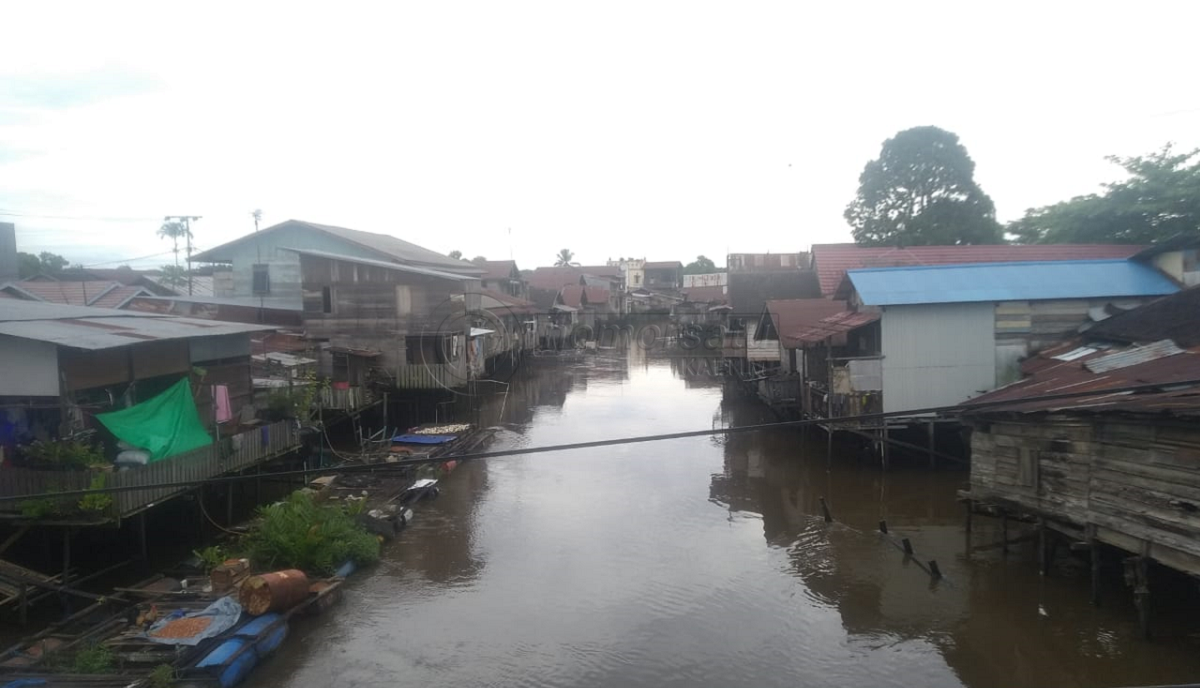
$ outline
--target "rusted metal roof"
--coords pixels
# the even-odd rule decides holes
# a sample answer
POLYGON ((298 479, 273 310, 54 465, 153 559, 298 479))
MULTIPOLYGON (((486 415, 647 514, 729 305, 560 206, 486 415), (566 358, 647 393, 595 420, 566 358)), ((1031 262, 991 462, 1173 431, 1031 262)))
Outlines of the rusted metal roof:
POLYGON ((1089 358, 1084 363, 1084 367, 1092 373, 1103 373, 1129 367, 1183 353, 1183 350, 1170 340, 1163 340, 1144 346, 1134 346, 1126 349, 1089 358))
POLYGON ((516 313, 534 313, 539 309, 535 303, 497 291, 488 289, 484 289, 480 291, 482 298, 482 308, 487 310, 506 311, 516 313))
POLYGON ((139 286, 127 286, 118 281, 97 280, 79 281, 57 281, 26 280, 5 283, 0 289, 16 297, 56 304, 80 306, 94 306, 104 308, 118 308, 133 298, 140 295, 153 295, 146 289, 139 286))
POLYGON ((859 311, 843 311, 821 319, 811 326, 796 331, 791 334, 791 338, 800 346, 820 342, 832 336, 845 333, 876 321, 880 319, 881 314, 877 312, 859 311))
MULTIPOLYGON (((785 348, 796 348, 804 343, 795 336, 810 330, 827 317, 838 314, 845 310, 847 305, 844 301, 819 298, 803 299, 767 300, 764 311, 769 315, 778 338, 785 348)), ((757 330, 755 337, 759 338, 757 330)))
POLYGON ((515 260, 498 260, 496 261, 485 261, 474 264, 484 270, 484 274, 480 278, 486 280, 498 280, 511 279, 514 273, 519 273, 516 265, 515 260))
POLYGON ((722 304, 728 302, 728 298, 725 286, 709 286, 707 287, 698 287, 684 288, 682 292, 687 301, 700 303, 717 304, 722 304))
POLYGON ((1159 299, 1131 310, 1114 315, 1091 327, 1087 333, 1089 338, 1129 343, 1140 342, 1152 342, 1168 338, 1184 348, 1200 345, 1200 293, 1200 287, 1193 287, 1159 299))
POLYGON ((812 255, 823 295, 831 297, 835 294, 846 270, 867 268, 999 262, 1030 262, 1129 258, 1145 247, 1134 245, 1090 244, 1020 245, 886 247, 864 247, 851 244, 817 244, 812 247, 812 255))
POLYGON ((282 250, 292 251, 300 255, 344 262, 415 274, 449 280, 460 281, 479 278, 472 276, 411 265, 355 257, 323 251, 292 248, 286 248, 282 250))
POLYGON ((1180 383, 1200 379, 1200 347, 1183 349, 1168 341, 1149 346, 1099 349, 1071 360, 1061 360, 1054 357, 1064 352, 1080 348, 1081 341, 1077 341, 1042 352, 1022 366, 1029 376, 1019 381, 975 398, 963 405, 965 414, 996 413, 1027 413, 1065 411, 1115 411, 1149 413, 1168 412, 1178 415, 1200 415, 1200 388, 1189 384, 1181 388, 1180 383), (1037 400, 1040 396, 1084 392, 1096 394, 1061 400, 1037 400), (1114 390, 1134 386, 1154 386, 1158 388, 1143 393, 1133 394, 1114 390), (971 410, 970 405, 988 403, 988 408, 971 410))

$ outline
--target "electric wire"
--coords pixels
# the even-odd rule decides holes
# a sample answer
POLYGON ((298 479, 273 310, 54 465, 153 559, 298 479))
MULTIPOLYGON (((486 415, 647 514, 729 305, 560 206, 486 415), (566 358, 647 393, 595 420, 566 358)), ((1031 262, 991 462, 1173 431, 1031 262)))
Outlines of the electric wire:
POLYGON ((709 436, 729 435, 808 426, 832 426, 893 418, 912 418, 937 414, 960 415, 967 412, 1005 406, 1100 396, 1122 396, 1143 392, 1160 392, 1166 389, 1177 389, 1200 384, 1200 378, 1163 383, 1133 385, 1114 388, 1050 394, 1021 398, 959 404, 889 412, 882 412, 834 418, 815 418, 712 429, 695 430, 519 448, 438 456, 414 457, 390 463, 349 465, 214 477, 191 480, 20 495, 0 495, 0 502, 45 498, 61 498, 97 494, 173 488, 186 488, 202 485, 241 481, 265 476, 270 477, 322 474, 393 472, 424 464, 517 456, 709 436))

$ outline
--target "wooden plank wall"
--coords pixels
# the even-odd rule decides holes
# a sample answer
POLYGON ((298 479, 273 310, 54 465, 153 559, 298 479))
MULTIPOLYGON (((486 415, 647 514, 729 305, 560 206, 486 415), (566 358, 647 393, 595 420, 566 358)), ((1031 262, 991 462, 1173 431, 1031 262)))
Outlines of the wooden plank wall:
POLYGON ((1015 503, 1045 516, 1078 526, 1095 524, 1126 537, 1162 546, 1200 558, 1200 427, 1175 421, 1057 416, 1041 420, 1009 420, 972 424, 971 492, 984 498, 993 497, 1015 503))

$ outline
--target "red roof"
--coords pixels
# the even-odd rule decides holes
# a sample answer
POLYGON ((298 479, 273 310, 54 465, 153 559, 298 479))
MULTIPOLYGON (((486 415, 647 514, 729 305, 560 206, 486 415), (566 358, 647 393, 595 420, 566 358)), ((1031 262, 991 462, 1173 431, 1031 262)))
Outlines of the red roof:
POLYGON ((1118 411, 1151 413, 1170 412, 1179 415, 1200 415, 1200 390, 1193 385, 1168 390, 1179 383, 1200 379, 1200 347, 1181 349, 1169 340, 1149 344, 1115 347, 1076 340, 1067 344, 1044 350, 1022 364, 1022 371, 1029 377, 973 399, 963 405, 989 404, 975 412, 1008 412, 1023 413, 1065 411, 1118 411), (1118 388, 1157 385, 1168 391, 1151 390, 1144 393, 1112 392, 1118 388), (1074 398, 1053 400, 1036 400, 1041 396, 1095 391, 1096 393, 1074 398))
POLYGON ((534 270, 527 280, 529 286, 536 289, 551 290, 557 290, 567 285, 578 285, 584 275, 588 275, 605 279, 621 278, 620 268, 603 266, 568 266, 566 267, 539 267, 534 270))
POLYGON ((576 285, 561 288, 560 297, 563 304, 575 308, 579 308, 585 305, 593 304, 607 304, 609 299, 609 291, 600 287, 587 287, 576 285))
POLYGON ((4 286, 13 296, 46 302, 67 305, 117 308, 135 296, 150 293, 140 286, 127 286, 115 281, 39 281, 25 280, 17 282, 11 282, 4 286))
POLYGON ((835 293, 846 271, 859 268, 1003 262, 1038 262, 1071 260, 1126 259, 1141 251, 1145 247, 1133 245, 1099 244, 997 245, 963 246, 865 247, 851 244, 816 244, 811 249, 823 296, 831 297, 835 293))
POLYGON ((795 348, 802 343, 794 335, 808 330, 825 318, 842 312, 847 304, 843 301, 819 298, 805 299, 767 300, 764 309, 769 313, 780 341, 787 348, 795 348))
POLYGON ((877 312, 857 311, 843 311, 822 319, 810 326, 792 332, 790 338, 795 341, 797 346, 821 342, 832 336, 842 334, 880 319, 881 314, 877 312))

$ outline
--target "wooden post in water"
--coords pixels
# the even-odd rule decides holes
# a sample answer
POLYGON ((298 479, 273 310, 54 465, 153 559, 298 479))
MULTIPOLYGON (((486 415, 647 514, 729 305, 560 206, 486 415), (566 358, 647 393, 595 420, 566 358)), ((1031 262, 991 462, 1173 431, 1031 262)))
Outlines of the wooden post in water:
POLYGON ((1091 604, 1097 607, 1100 603, 1100 587, 1101 581, 1100 577, 1101 563, 1099 542, 1096 537, 1096 531, 1097 527, 1094 523, 1087 526, 1087 540, 1090 549, 1091 581, 1091 604))
POLYGON ((1003 554, 1007 555, 1009 550, 1008 543, 1008 516, 1007 511, 1003 511, 1001 517, 1002 535, 1001 548, 1003 554))
POLYGON ((936 469, 936 428, 934 419, 930 419, 927 424, 927 434, 929 466, 930 469, 936 469))
POLYGON ((827 465, 831 465, 832 460, 833 438, 833 425, 830 421, 826 423, 827 441, 827 465))
POLYGON ((888 534, 888 528, 886 520, 879 520, 879 531, 884 534, 888 534))
POLYGON ((819 499, 823 514, 824 520, 827 524, 833 521, 833 519, 825 498, 822 495, 819 499))
POLYGON ((902 538, 902 544, 903 550, 906 556, 910 557, 914 554, 914 550, 910 538, 902 538))
POLYGON ((886 471, 889 467, 890 461, 890 447, 888 439, 888 428, 885 420, 884 425, 880 432, 880 448, 882 469, 886 471))
POLYGON ((928 563, 931 576, 936 580, 942 579, 942 574, 936 560, 930 560, 928 563))
POLYGON ((1045 523, 1045 519, 1040 516, 1037 520, 1038 559, 1039 567, 1039 575, 1046 576, 1049 568, 1049 553, 1047 547, 1047 535, 1045 523))

